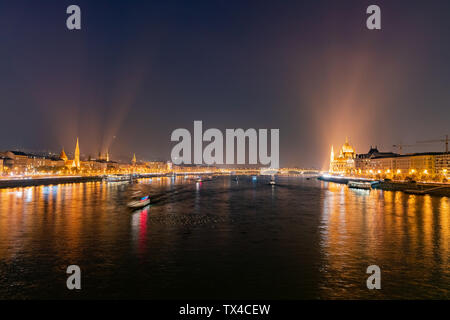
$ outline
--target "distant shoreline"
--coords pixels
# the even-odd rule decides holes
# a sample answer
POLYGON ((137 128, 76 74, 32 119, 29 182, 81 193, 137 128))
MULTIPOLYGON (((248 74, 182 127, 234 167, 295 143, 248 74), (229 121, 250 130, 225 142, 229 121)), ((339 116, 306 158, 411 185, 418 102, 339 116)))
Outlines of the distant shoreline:
POLYGON ((70 176, 66 177, 58 177, 44 178, 16 179, 4 180, 0 179, 0 188, 10 188, 25 187, 47 185, 53 185, 69 183, 79 183, 95 181, 101 181, 103 178, 100 176, 91 176, 87 177, 79 176, 75 176, 71 177, 70 176))

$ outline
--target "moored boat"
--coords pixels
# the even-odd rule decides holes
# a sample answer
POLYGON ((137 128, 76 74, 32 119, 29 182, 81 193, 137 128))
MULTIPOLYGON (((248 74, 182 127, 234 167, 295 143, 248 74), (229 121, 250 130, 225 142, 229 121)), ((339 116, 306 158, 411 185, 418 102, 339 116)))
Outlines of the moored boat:
POLYGON ((269 184, 273 186, 274 185, 276 185, 275 176, 272 176, 271 180, 270 180, 269 184))
POLYGON ((353 181, 349 181, 347 185, 348 185, 349 188, 353 188, 360 189, 370 190, 372 187, 370 182, 363 182, 353 181))
POLYGON ((131 176, 127 175, 110 175, 106 176, 106 181, 109 182, 115 182, 128 181, 132 181, 132 180, 131 176))

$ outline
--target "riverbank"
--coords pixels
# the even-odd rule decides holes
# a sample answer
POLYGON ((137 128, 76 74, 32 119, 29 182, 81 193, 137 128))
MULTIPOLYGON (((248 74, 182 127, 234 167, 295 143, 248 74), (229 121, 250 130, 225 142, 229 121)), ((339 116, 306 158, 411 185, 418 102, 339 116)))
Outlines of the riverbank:
POLYGON ((322 181, 338 183, 343 184, 347 184, 351 181, 368 182, 372 182, 372 189, 378 189, 388 191, 402 191, 408 194, 422 195, 427 194, 438 196, 443 196, 450 197, 450 184, 436 183, 407 182, 403 181, 381 181, 366 179, 362 179, 349 176, 350 177, 346 177, 327 175, 323 175, 317 178, 322 181))
MULTIPOLYGON (((97 176, 64 176, 30 177, 4 178, 0 178, 0 189, 5 188, 15 188, 35 186, 56 185, 60 184, 73 183, 83 183, 88 182, 103 181, 106 176, 104 175, 99 175, 97 176)), ((151 178, 155 177, 172 176, 155 173, 150 174, 137 174, 133 175, 133 179, 151 178)), ((129 175, 117 175, 126 177, 125 176, 129 177, 129 175)))
POLYGON ((100 176, 66 176, 62 177, 49 177, 39 178, 5 179, 0 179, 0 188, 10 188, 25 187, 45 185, 53 185, 69 183, 79 183, 95 181, 101 181, 103 178, 100 176))
POLYGON ((428 194, 438 196, 443 196, 450 197, 450 184, 431 183, 409 182, 387 181, 381 181, 378 183, 373 185, 373 188, 378 189, 390 191, 402 191, 406 193, 411 194, 421 195, 428 194))

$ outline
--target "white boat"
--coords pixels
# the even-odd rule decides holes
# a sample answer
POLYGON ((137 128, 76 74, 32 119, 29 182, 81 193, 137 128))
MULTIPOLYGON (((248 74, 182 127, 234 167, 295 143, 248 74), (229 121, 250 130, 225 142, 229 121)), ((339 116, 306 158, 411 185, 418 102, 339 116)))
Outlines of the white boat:
POLYGON ((275 177, 273 174, 269 183, 271 185, 276 185, 275 177))
POLYGON ((111 182, 129 181, 131 180, 131 177, 127 175, 109 175, 106 177, 106 181, 111 182))
POLYGON ((136 197, 131 201, 127 203, 127 207, 135 209, 142 208, 150 204, 150 196, 146 195, 148 196, 138 197, 136 197))
POLYGON ((370 190, 371 188, 371 183, 369 182, 365 182, 349 181, 348 183, 348 187, 351 188, 361 189, 370 190))

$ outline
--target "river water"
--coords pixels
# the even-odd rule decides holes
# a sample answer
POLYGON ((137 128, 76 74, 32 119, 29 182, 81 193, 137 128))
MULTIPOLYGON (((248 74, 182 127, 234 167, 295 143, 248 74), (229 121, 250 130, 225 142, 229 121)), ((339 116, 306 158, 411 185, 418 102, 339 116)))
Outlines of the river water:
POLYGON ((216 299, 383 299, 450 298, 450 198, 410 195, 399 192, 352 190, 343 185, 296 177, 277 177, 277 186, 268 185, 269 177, 258 176, 256 180, 249 176, 235 181, 230 177, 216 177, 212 180, 199 183, 181 177, 144 179, 137 184, 97 182, 0 190, 0 299, 56 298, 68 299, 73 298, 216 299), (132 212, 125 206, 133 190, 141 190, 152 195, 153 204, 143 210, 132 212), (80 265, 82 289, 70 291, 66 287, 66 268, 70 265, 80 265), (370 265, 378 265, 381 270, 381 290, 368 290, 366 268, 370 265))

